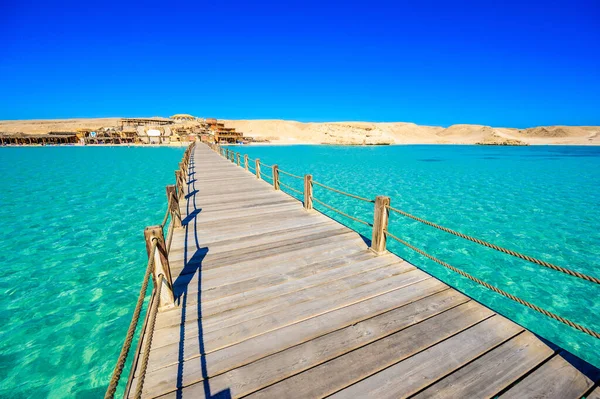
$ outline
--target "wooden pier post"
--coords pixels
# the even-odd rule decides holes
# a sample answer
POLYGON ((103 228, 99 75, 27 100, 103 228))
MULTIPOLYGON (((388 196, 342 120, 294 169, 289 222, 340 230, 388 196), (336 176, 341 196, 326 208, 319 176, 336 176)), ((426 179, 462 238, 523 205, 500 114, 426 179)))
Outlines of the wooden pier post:
POLYGON ((171 200, 170 210, 172 219, 171 224, 172 222, 174 228, 181 227, 182 223, 181 213, 179 205, 179 200, 176 193, 176 185, 166 185, 167 201, 171 200))
POLYGON ((389 217, 389 211, 388 207, 390 204, 390 197, 384 196, 377 196, 375 201, 374 212, 374 218, 372 234, 372 240, 370 250, 379 255, 386 253, 386 236, 384 232, 387 229, 389 217))
POLYGON ((304 208, 307 210, 312 210, 313 208, 313 192, 312 175, 305 175, 304 178, 304 208))
POLYGON ((260 165, 260 159, 257 158, 255 162, 255 167, 257 180, 261 178, 260 165))
POLYGON ((237 166, 240 166, 240 153, 237 153, 237 166))
POLYGON ((248 170, 248 156, 246 153, 244 156, 244 164, 245 170, 248 170))
POLYGON ((177 197, 179 200, 182 196, 184 191, 183 185, 184 186, 183 182, 183 178, 182 173, 180 170, 176 170, 175 172, 177 191, 177 197))
POLYGON ((273 185, 275 190, 279 190, 280 189, 279 178, 279 174, 278 165, 273 165, 272 170, 273 181, 273 185))
POLYGON ((144 231, 144 235, 146 242, 146 247, 149 258, 154 256, 153 280, 155 284, 163 284, 159 300, 159 311, 173 307, 175 303, 172 285, 172 279, 168 260, 166 247, 163 232, 161 226, 148 226, 144 231), (152 242, 155 238, 157 242, 155 253, 151 253, 152 246, 152 242))

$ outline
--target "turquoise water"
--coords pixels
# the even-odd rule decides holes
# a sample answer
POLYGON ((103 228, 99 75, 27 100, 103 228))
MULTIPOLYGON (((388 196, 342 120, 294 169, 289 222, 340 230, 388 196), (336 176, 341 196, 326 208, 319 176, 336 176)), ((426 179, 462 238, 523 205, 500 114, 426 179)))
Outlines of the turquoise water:
MULTIPOLYGON (((45 148, 0 148, 0 219, 3 235, 0 241, 0 397, 100 398, 104 393, 128 326, 147 260, 142 232, 145 226, 160 223, 166 206, 165 185, 174 182, 174 173, 184 148, 49 147, 45 148)), ((600 147, 555 147, 504 148, 444 146, 342 147, 320 146, 297 146, 293 147, 234 147, 270 163, 278 163, 282 169, 298 174, 311 172, 316 180, 366 197, 385 194, 392 196, 392 205, 455 229, 598 277, 600 246, 600 147)), ((442 259, 504 289, 600 332, 598 289, 594 285, 493 251, 393 214, 390 231, 442 259)), ((398 245, 391 243, 390 248, 410 261, 561 346, 599 366, 600 353, 598 341, 487 291, 398 245)), ((369 222, 372 217, 372 206, 315 187, 315 196, 369 222)), ((282 174, 281 180, 301 190, 302 184, 282 174)), ((370 237, 362 225, 338 218, 370 237)))
POLYGON ((165 185, 174 182, 174 172, 183 153, 183 148, 65 147, 40 148, 0 148, 0 219, 3 234, 0 243, 0 397, 30 398, 98 398, 103 396, 130 321, 147 260, 143 236, 144 226, 161 223, 166 205, 165 185))
MULTIPOLYGON (((243 146, 231 148, 297 175, 312 174, 314 180, 368 198, 383 195, 390 195, 392 206, 450 228, 571 269, 600 277, 600 148, 555 146, 527 147, 429 146, 348 147, 322 146, 243 146)), ((600 286, 486 248, 392 213, 389 230, 394 234, 446 262, 519 297, 600 333, 600 286)), ((494 293, 450 271, 394 241, 388 240, 388 248, 409 261, 529 329, 597 366, 600 366, 600 341, 494 293)), ((315 186, 314 197, 365 221, 373 221, 373 205, 339 195, 315 186)), ((327 210, 318 204, 314 207, 371 238, 370 228, 327 210)), ((302 191, 302 181, 280 174, 282 182, 302 191)), ((268 182, 271 171, 263 167, 268 182)))

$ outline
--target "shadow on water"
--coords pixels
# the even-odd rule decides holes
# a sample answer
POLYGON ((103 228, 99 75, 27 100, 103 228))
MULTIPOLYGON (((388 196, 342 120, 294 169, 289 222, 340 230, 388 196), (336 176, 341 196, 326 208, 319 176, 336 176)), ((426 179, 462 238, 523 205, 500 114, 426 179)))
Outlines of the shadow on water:
MULTIPOLYGON (((195 293, 189 290, 189 283, 197 276, 198 281, 197 296, 197 317, 199 357, 187 362, 199 361, 201 367, 204 396, 208 398, 231 399, 231 394, 229 388, 213 394, 211 392, 206 361, 204 339, 203 339, 201 290, 202 274, 202 264, 209 251, 208 247, 201 247, 196 226, 196 219, 203 209, 196 207, 195 198, 198 191, 195 186, 196 179, 187 182, 186 207, 187 216, 182 221, 182 225, 185 230, 184 257, 184 267, 173 284, 174 294, 177 305, 181 307, 180 335, 178 353, 177 388, 176 394, 177 398, 183 398, 185 349, 186 310, 188 296, 195 293)), ((189 176, 195 175, 193 157, 190 162, 189 171, 189 176)))

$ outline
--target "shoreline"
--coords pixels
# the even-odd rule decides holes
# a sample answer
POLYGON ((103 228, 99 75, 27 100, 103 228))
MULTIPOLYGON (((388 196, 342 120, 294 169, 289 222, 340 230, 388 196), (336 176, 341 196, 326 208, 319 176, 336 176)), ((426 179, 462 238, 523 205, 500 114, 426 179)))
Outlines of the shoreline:
MULTIPOLYGON (((349 147, 366 147, 370 148, 381 147, 404 146, 467 146, 492 148, 507 147, 541 147, 548 146, 557 147, 561 146, 572 147, 600 147, 600 143, 534 143, 526 145, 486 145, 467 143, 402 143, 380 144, 353 144, 349 143, 345 144, 329 143, 307 143, 259 143, 237 144, 223 144, 220 146, 235 147, 268 147, 279 146, 283 147, 292 146, 326 146, 349 147)), ((155 148, 164 147, 175 148, 188 146, 190 142, 184 142, 175 144, 145 144, 139 143, 117 144, 93 144, 89 145, 73 144, 58 144, 42 145, 36 144, 4 145, 0 145, 0 148, 23 148, 66 147, 88 148, 99 147, 138 147, 155 148)))

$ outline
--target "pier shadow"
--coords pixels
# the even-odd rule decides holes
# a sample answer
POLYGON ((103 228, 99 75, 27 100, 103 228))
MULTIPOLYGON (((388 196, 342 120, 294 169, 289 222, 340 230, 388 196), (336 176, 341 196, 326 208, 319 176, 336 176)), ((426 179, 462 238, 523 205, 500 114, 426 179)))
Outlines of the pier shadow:
MULTIPOLYGON (((202 280, 203 262, 209 251, 208 246, 201 246, 197 228, 197 216, 202 212, 201 208, 197 208, 195 197, 199 191, 195 188, 196 178, 187 183, 185 199, 187 214, 182 221, 182 225, 185 230, 184 253, 184 267, 173 283, 174 294, 177 305, 181 307, 180 334, 179 338, 176 398, 184 398, 184 363, 186 358, 185 347, 187 312, 188 299, 196 295, 197 307, 198 345, 200 356, 194 359, 189 359, 186 363, 200 362, 202 381, 196 384, 202 384, 205 398, 231 399, 231 393, 229 389, 213 393, 211 391, 205 354, 204 333, 202 323, 202 280), (197 277, 198 285, 196 292, 190 288, 190 283, 197 277)), ((193 157, 190 162, 189 171, 190 177, 194 172, 193 157)))

